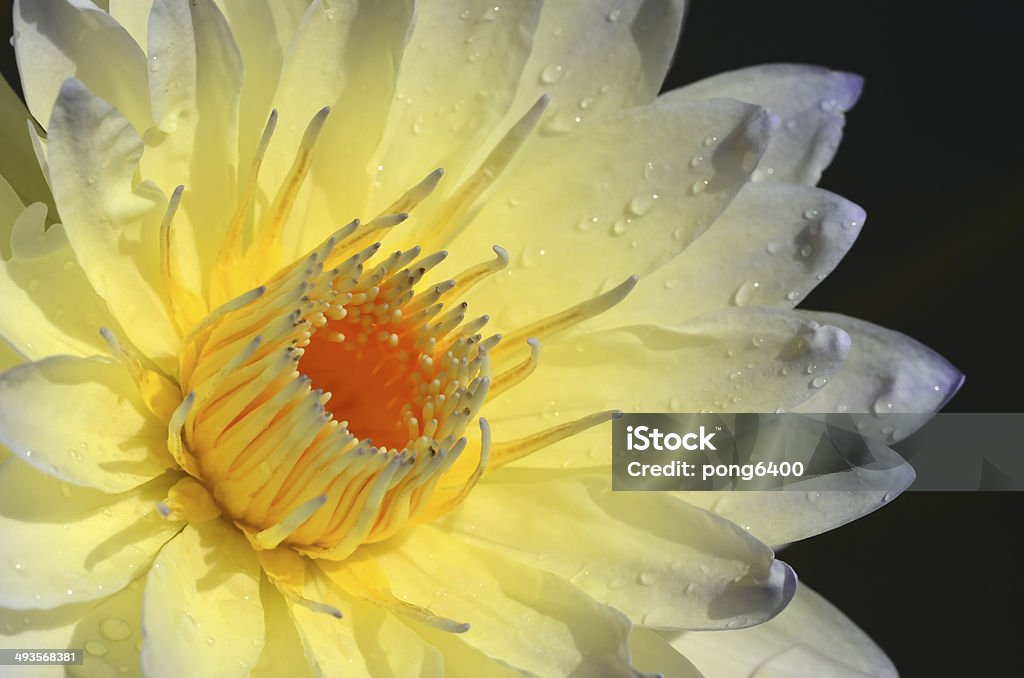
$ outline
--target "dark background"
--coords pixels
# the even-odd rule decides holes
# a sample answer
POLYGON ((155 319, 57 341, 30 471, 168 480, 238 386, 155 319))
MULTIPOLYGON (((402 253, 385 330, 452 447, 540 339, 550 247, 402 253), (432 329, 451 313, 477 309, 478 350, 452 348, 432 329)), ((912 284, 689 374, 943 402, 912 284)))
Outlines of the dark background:
MULTIPOLYGON (((819 185, 861 204, 868 212, 867 224, 845 261, 803 303, 808 308, 838 311, 902 331, 936 349, 967 375, 966 384, 946 409, 957 412, 1023 412, 1017 324, 1021 311, 1021 256, 1024 251, 1024 145, 1022 141, 1021 72, 1024 65, 1024 3, 989 1, 969 3, 696 0, 692 3, 667 89, 723 71, 766 62, 815 63, 864 75, 864 96, 848 115, 843 144, 819 185)), ((844 611, 886 650, 904 676, 984 676, 1017 674, 1024 587, 1019 571, 1024 495, 1017 493, 906 493, 886 508, 852 524, 785 549, 781 555, 804 580, 844 611)))
MULTIPOLYGON (((908 333, 942 353, 967 375, 966 384, 946 410, 962 412, 1024 412, 1016 321, 1021 312, 1020 256, 1024 251, 1024 148, 1019 94, 1023 58, 1024 4, 991 0, 969 3, 696 0, 692 4, 667 89, 723 71, 766 62, 816 63, 866 76, 863 98, 849 115, 843 145, 820 185, 854 200, 869 212, 867 226, 843 263, 803 304, 809 308, 839 311, 908 333)), ((884 509, 846 527, 787 548, 782 555, 803 578, 873 636, 906 676, 999 675, 1016 664, 1024 594, 1017 549, 1021 544, 1024 495, 1016 493, 907 493, 884 509)), ((3 40, 3 73, 13 82, 16 75, 9 45, 3 40)), ((7 11, 0 20, 2 35, 11 34, 7 11)))

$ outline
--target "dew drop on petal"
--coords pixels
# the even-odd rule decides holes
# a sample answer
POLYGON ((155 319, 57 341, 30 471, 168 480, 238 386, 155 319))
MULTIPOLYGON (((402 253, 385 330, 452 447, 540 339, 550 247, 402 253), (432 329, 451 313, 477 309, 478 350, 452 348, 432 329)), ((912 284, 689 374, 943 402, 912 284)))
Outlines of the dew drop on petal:
POLYGON ((108 654, 108 649, 106 645, 99 641, 92 640, 84 643, 84 650, 91 655, 99 657, 108 654))
POLYGON ((618 22, 621 17, 621 10, 617 9, 613 9, 615 10, 610 11, 607 16, 607 20, 611 23, 618 22))
POLYGON ((827 378, 821 376, 817 376, 812 380, 811 384, 814 388, 819 389, 823 387, 827 384, 828 380, 827 378))
POLYGON ((633 197, 627 206, 627 210, 632 216, 640 217, 649 213, 653 207, 654 203, 654 199, 651 195, 644 194, 633 197))
POLYGON ((556 64, 550 64, 541 71, 540 78, 539 77, 541 84, 551 85, 560 80, 563 74, 563 66, 556 64))
POLYGON ((760 288, 760 283, 756 281, 746 281, 739 286, 734 294, 733 299, 733 303, 737 306, 743 306, 751 304, 760 288))
POLYGON ((807 208, 803 213, 803 217, 808 220, 812 220, 818 218, 819 214, 818 210, 813 208, 807 208))
POLYGON ((119 641, 128 638, 131 634, 132 630, 130 625, 125 620, 114 617, 103 619, 99 627, 103 636, 112 641, 119 641))
POLYGON ((876 399, 872 405, 872 412, 876 415, 881 417, 890 414, 893 410, 893 402, 887 397, 883 396, 876 399))

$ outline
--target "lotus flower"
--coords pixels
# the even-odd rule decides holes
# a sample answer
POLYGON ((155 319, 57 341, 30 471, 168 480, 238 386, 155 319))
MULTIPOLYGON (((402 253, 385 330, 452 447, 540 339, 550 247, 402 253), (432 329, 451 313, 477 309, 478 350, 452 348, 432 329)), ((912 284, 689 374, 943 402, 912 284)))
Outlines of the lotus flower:
POLYGON ((0 429, 0 531, 0 632, 9 647, 85 648, 85 675, 601 676, 746 675, 756 667, 813 666, 818 675, 892 675, 893 667, 865 635, 805 587, 771 549, 863 516, 906 487, 912 477, 896 471, 873 491, 825 493, 815 503, 793 493, 612 493, 607 421, 618 411, 843 411, 932 413, 958 388, 961 375, 940 357, 907 337, 857 320, 792 309, 849 249, 865 219, 860 207, 813 186, 836 149, 844 117, 859 95, 860 78, 815 67, 775 65, 728 73, 658 96, 681 26, 682 2, 424 2, 213 0, 117 1, 33 0, 14 3, 14 39, 28 111, 5 89, 2 213, 0 429))

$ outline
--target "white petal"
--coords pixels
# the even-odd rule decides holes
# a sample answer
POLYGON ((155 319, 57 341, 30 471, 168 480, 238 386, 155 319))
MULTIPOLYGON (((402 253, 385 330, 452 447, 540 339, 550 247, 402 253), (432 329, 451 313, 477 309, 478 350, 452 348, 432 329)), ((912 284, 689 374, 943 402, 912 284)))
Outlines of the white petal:
POLYGON ((119 590, 140 574, 158 549, 180 529, 181 524, 163 519, 156 510, 156 503, 164 499, 175 478, 170 474, 129 492, 112 496, 84 488, 75 488, 43 474, 18 459, 7 459, 0 468, 0 530, 5 540, 4 556, 0 563, 0 605, 16 609, 51 608, 75 602, 99 599, 119 590))
POLYGON ((148 574, 145 588, 143 622, 146 641, 142 653, 143 668, 147 676, 197 676, 209 674, 214 667, 223 676, 246 676, 259 657, 264 640, 263 612, 259 589, 260 571, 256 557, 248 543, 234 527, 218 520, 194 525, 189 525, 162 549, 148 574))
POLYGON ((175 465, 166 448, 166 425, 147 411, 126 368, 121 364, 101 358, 77 358, 69 356, 57 356, 16 367, 0 375, 0 440, 29 463, 52 476, 71 483, 111 493, 125 491, 147 482, 175 465))
POLYGON ((384 208, 437 167, 444 167, 453 178, 461 175, 467 163, 511 105, 519 78, 528 57, 542 4, 537 0, 498 4, 492 0, 459 0, 448 3, 420 3, 395 84, 396 103, 391 108, 378 152, 370 166, 384 168, 375 176, 371 213, 384 208))
POLYGON ((541 147, 526 147, 477 214, 448 247, 451 254, 446 264, 452 268, 487 258, 493 243, 508 249, 512 265, 470 294, 474 309, 492 314, 493 331, 504 332, 559 311, 609 289, 634 273, 643 277, 678 254, 718 217, 742 186, 766 144, 774 120, 760 109, 729 100, 636 107, 604 119, 541 147), (689 155, 703 153, 708 159, 698 167, 690 167, 689 155))
POLYGON ((840 678, 897 677, 897 671, 890 661, 868 636, 834 607, 805 585, 801 585, 796 597, 778 617, 767 624, 726 634, 691 632, 668 637, 676 648, 685 655, 709 678, 729 678, 746 675, 768 678, 818 678, 825 676, 840 678))
POLYGON ((55 666, 34 666, 31 676, 66 676, 65 667, 71 676, 103 677, 123 675, 138 675, 141 670, 138 647, 142 644, 141 618, 142 610, 142 586, 136 580, 117 593, 98 602, 88 602, 66 605, 49 610, 13 610, 0 608, 0 644, 4 647, 64 649, 69 648, 84 649, 84 662, 80 665, 67 667, 55 666))
POLYGON ((797 183, 815 185, 834 155, 841 137, 844 120, 843 113, 851 108, 859 97, 863 83, 862 77, 850 73, 831 71, 821 67, 790 64, 770 64, 742 69, 717 75, 668 93, 665 98, 687 100, 720 97, 728 97, 764 106, 779 116, 783 122, 754 175, 759 180, 797 183))
POLYGON ((627 300, 596 320, 603 326, 641 322, 675 323, 704 312, 729 306, 771 306, 791 308, 804 299, 836 266, 852 245, 866 219, 863 210, 839 196, 820 189, 798 185, 769 183, 748 183, 713 225, 680 255, 642 280, 627 300))
POLYGON ((534 484, 482 483, 457 510, 437 523, 457 538, 567 579, 597 601, 624 612, 634 623, 661 628, 718 629, 755 625, 773 617, 787 604, 797 584, 790 568, 774 560, 772 550, 737 527, 664 492, 613 492, 609 476, 588 476, 534 484))
POLYGON ((63 82, 68 78, 75 77, 98 96, 107 101, 140 131, 150 126, 149 106, 146 97, 146 72, 145 57, 131 36, 106 13, 87 0, 16 0, 14 7, 14 40, 21 77, 29 110, 40 124, 46 126, 51 119, 51 112, 63 82))
POLYGON ((619 612, 598 604, 560 577, 521 564, 490 551, 465 545, 434 528, 423 524, 407 532, 399 543, 386 543, 367 547, 389 578, 394 594, 403 600, 429 608, 434 614, 470 623, 470 629, 459 636, 464 642, 520 671, 539 676, 563 676, 572 675, 631 676, 626 645, 629 623, 619 612))
POLYGON ((178 339, 159 290, 163 289, 159 264, 159 222, 166 199, 152 184, 144 183, 135 186, 134 178, 143 143, 123 117, 102 100, 92 95, 77 79, 64 82, 51 122, 48 139, 50 171, 55 199, 69 240, 87 277, 125 328, 133 344, 149 356, 175 367, 178 339))
POLYGON ((8 312, 0 316, 0 334, 27 359, 36 360, 52 355, 65 354, 84 356, 110 352, 98 329, 105 326, 119 336, 126 336, 116 319, 111 316, 105 302, 95 291, 82 270, 60 224, 45 227, 47 207, 37 202, 23 211, 14 223, 11 236, 12 258, 0 264, 0 295, 4 300, 8 312))
MULTIPOLYGON (((22 203, 43 202, 52 208, 52 196, 36 159, 29 130, 30 115, 22 102, 5 80, 0 77, 0 146, 5 150, 0 156, 0 175, 14 190, 22 203)), ((4 229, 9 227, 9 223, 0 222, 0 251, 7 255, 7 245, 4 229)))
POLYGON ((908 336, 864 321, 832 313, 804 312, 805 315, 823 323, 834 324, 848 332, 852 341, 848 360, 843 369, 827 387, 798 407, 797 411, 823 413, 834 412, 866 413, 872 416, 855 417, 863 427, 858 429, 866 435, 881 436, 890 441, 898 441, 910 435, 926 422, 952 398, 964 381, 964 376, 942 356, 908 336), (892 422, 886 420, 891 413, 903 413, 892 422))

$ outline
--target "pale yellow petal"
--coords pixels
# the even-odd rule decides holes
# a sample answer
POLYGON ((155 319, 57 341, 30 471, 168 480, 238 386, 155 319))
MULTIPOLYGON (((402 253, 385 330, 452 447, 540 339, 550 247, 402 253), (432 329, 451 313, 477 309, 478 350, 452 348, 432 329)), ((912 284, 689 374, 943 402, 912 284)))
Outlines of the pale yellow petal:
MULTIPOLYGON (((296 255, 318 244, 344 222, 356 217, 371 218, 364 212, 370 189, 371 175, 368 169, 393 104, 395 82, 413 20, 413 4, 407 1, 382 3, 324 2, 318 0, 310 5, 287 46, 272 106, 279 111, 279 123, 260 176, 260 187, 272 199, 298 150, 307 124, 322 107, 333 107, 321 133, 306 189, 300 194, 290 224, 287 244, 296 255)), ((409 187, 403 186, 389 201, 396 198, 409 187)), ((264 109, 261 127, 270 109, 264 109)))
POLYGON ((295 624, 309 664, 318 675, 328 675, 342 672, 347 676, 369 678, 384 675, 406 678, 440 678, 444 670, 444 662, 439 652, 386 610, 340 589, 316 564, 291 553, 264 554, 262 561, 270 576, 284 593, 290 615, 295 624), (298 597, 319 605, 322 609, 314 610, 298 602, 298 597))
POLYGON ((260 656, 249 675, 255 678, 274 678, 278 676, 287 675, 293 678, 311 678, 313 674, 306 660, 302 644, 293 621, 288 612, 287 603, 283 597, 266 577, 262 577, 260 586, 261 598, 264 612, 265 640, 260 656))
POLYGON ((704 678, 703 674, 685 657, 656 632, 649 629, 635 628, 630 633, 629 644, 634 666, 639 669, 651 672, 665 678, 704 678))
POLYGON ((851 335, 852 343, 847 364, 831 384, 799 407, 800 412, 846 412, 867 415, 855 417, 862 433, 895 442, 907 437, 924 424, 953 397, 964 381, 964 375, 941 355, 907 335, 861 320, 831 313, 805 312, 806 317, 841 327, 851 335))
POLYGON ((635 623, 653 627, 702 629, 733 628, 761 623, 779 612, 794 593, 796 581, 791 569, 774 559, 772 551, 741 528, 667 494, 656 492, 612 492, 610 475, 578 477, 530 484, 482 483, 457 510, 436 524, 463 541, 492 550, 527 565, 549 571, 572 582, 595 600, 624 612, 635 623))
POLYGON ((510 113, 520 115, 542 95, 548 94, 552 99, 543 124, 550 133, 576 125, 576 118, 593 119, 619 109, 651 102, 662 85, 679 36, 685 4, 683 0, 630 0, 612 3, 571 0, 544 4, 529 59, 524 68, 510 113))
POLYGON ((814 185, 832 159, 838 147, 844 123, 844 113, 855 104, 860 95, 863 82, 861 77, 850 73, 831 71, 822 67, 793 64, 767 64, 719 74, 663 95, 668 99, 690 100, 719 97, 728 97, 764 106, 779 116, 783 123, 762 160, 754 177, 759 180, 798 183, 814 185))
MULTIPOLYGON (((0 646, 7 648, 22 648, 77 649, 84 650, 83 664, 66 666, 34 666, 31 675, 61 677, 66 675, 76 678, 116 678, 140 675, 139 649, 142 643, 141 617, 142 611, 142 584, 138 581, 134 581, 119 592, 102 600, 67 605, 47 610, 15 610, 0 608, 0 646)), ((15 670, 14 676, 29 675, 23 670, 15 670)))
POLYGON ((119 590, 142 573, 158 549, 182 527, 179 523, 162 519, 156 508, 176 479, 174 474, 168 474, 132 491, 113 496, 84 488, 74 487, 43 474, 18 459, 7 459, 0 468, 0 530, 5 540, 4 554, 0 564, 0 605, 16 609, 47 609, 75 602, 97 600, 119 590))
POLYGON ((467 622, 471 628, 459 637, 471 646, 520 671, 537 676, 562 676, 573 675, 632 676, 626 644, 630 622, 621 613, 599 604, 562 578, 489 551, 465 544, 432 527, 423 524, 388 542, 368 547, 388 577, 397 597, 428 608, 438 615, 467 622))
POLYGON ((732 678, 739 675, 755 675, 759 678, 819 678, 823 676, 838 678, 897 678, 897 671, 890 661, 866 634, 834 607, 805 585, 801 585, 799 592, 790 605, 775 619, 764 625, 727 634, 693 632, 666 636, 675 648, 684 654, 709 678, 732 678))
POLYGON ((147 576, 144 597, 143 624, 146 641, 142 652, 142 664, 146 675, 152 677, 207 676, 214 667, 224 676, 246 676, 256 663, 264 643, 263 607, 260 598, 260 571, 256 556, 245 539, 233 526, 217 520, 188 526, 161 550, 147 576))
POLYGON ((242 83, 242 60, 226 20, 213 0, 196 0, 186 3, 175 0, 155 0, 149 23, 149 90, 157 129, 146 135, 146 151, 140 163, 141 174, 169 195, 179 184, 186 187, 174 224, 178 261, 189 263, 179 271, 182 285, 197 295, 203 291, 204 280, 214 261, 234 209, 233 201, 227 198, 234 195, 238 168, 238 112, 242 83))
POLYGON ((28 107, 37 121, 45 127, 49 126, 52 110, 63 82, 74 76, 98 96, 112 105, 140 132, 151 124, 146 84, 146 57, 128 32, 106 13, 87 0, 16 0, 14 7, 14 40, 22 82, 28 107))
POLYGON ((123 117, 73 79, 65 82, 57 102, 48 137, 50 173, 57 205, 69 240, 87 277, 107 303, 113 315, 121 321, 132 343, 149 356, 171 366, 177 350, 178 338, 165 305, 159 262, 159 223, 166 200, 156 187, 146 182, 136 185, 134 180, 143 143, 123 117))
POLYGON ((605 291, 634 274, 645 276, 677 255, 718 217, 742 186, 768 140, 773 122, 760 108, 723 100, 634 108, 603 119, 541 147, 526 145, 481 209, 448 247, 451 255, 440 270, 454 274, 460 266, 488 259, 494 243, 506 248, 511 256, 511 265, 469 295, 474 312, 492 314, 490 330, 505 333, 605 291), (706 161, 693 168, 690 155, 705 154, 706 161))
MULTIPOLYGON (((497 441, 515 439, 545 427, 557 425, 597 411, 616 409, 634 412, 697 412, 707 410, 733 412, 770 412, 791 407, 807 399, 839 371, 849 348, 849 337, 839 328, 820 325, 791 311, 750 307, 724 309, 694 318, 675 328, 643 325, 587 333, 543 346, 538 369, 526 382, 494 398, 487 412, 497 441), (595 383, 616 385, 614 390, 594 388, 595 383)), ((610 429, 598 427, 533 454, 515 464, 552 468, 606 464, 610 462, 610 429)))
POLYGON ((478 678, 482 676, 489 678, 520 678, 523 674, 480 651, 464 641, 461 634, 455 634, 422 624, 411 623, 411 625, 422 638, 440 651, 444 659, 444 678, 478 678))
POLYGON ((60 224, 45 227, 46 207, 36 202, 21 213, 13 226, 11 237, 12 257, 7 261, 0 262, 0 296, 4 299, 8 312, 0 316, 0 334, 25 357, 32 360, 60 354, 85 356, 106 353, 109 349, 99 333, 104 326, 119 336, 127 336, 84 274, 60 224))
MULTIPOLYGON (((4 153, 0 155, 0 174, 13 188, 23 203, 42 202, 46 204, 52 209, 53 203, 50 191, 36 158, 29 130, 31 117, 23 103, 4 79, 0 77, 0 148, 4 148, 4 153)), ((0 221, 0 252, 7 253, 7 244, 3 232, 8 225, 0 221)))
POLYGON ((443 3, 419 3, 414 24, 399 70, 395 90, 396 100, 389 113, 379 150, 371 162, 371 171, 376 170, 370 207, 372 214, 384 208, 437 167, 444 167, 454 178, 463 174, 467 163, 511 105, 522 70, 529 55, 542 4, 537 0, 498 4, 490 0, 461 0, 443 3))
POLYGON ((749 183, 710 228, 680 255, 641 281, 625 303, 600 316, 595 323, 604 326, 642 322, 673 324, 704 312, 729 306, 770 306, 790 308, 801 302, 835 267, 853 244, 865 219, 863 210, 839 196, 816 188, 787 184, 749 183))
POLYGON ((111 493, 122 492, 146 483, 175 465, 166 448, 166 425, 148 412, 125 365, 103 358, 79 358, 68 356, 57 356, 24 364, 0 374, 0 440, 23 459, 51 476, 70 483, 111 493))
POLYGON ((0 258, 7 259, 11 257, 10 238, 15 222, 25 209, 25 205, 8 181, 0 174, 0 258))
POLYGON ((109 13, 132 37, 144 53, 147 49, 148 39, 148 21, 154 0, 109 0, 109 13))

